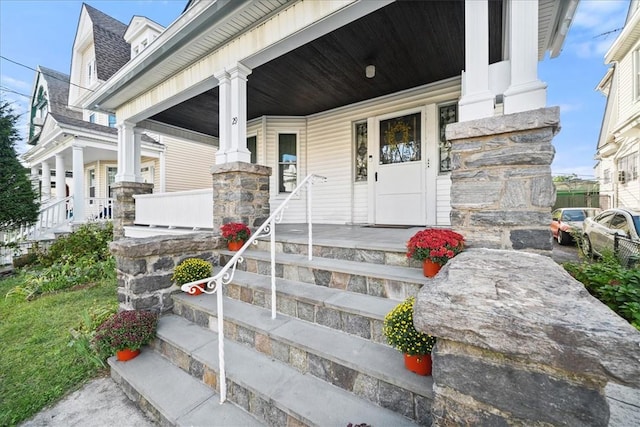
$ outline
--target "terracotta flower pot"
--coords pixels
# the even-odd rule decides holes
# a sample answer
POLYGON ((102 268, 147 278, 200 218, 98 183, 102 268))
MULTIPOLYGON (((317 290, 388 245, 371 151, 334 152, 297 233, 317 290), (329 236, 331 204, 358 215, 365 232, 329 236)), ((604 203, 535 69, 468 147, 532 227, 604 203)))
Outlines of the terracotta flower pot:
MULTIPOLYGON (((193 293, 189 292, 186 292, 190 295, 194 296, 202 294, 203 292, 200 288, 196 287, 192 287, 193 290, 194 288, 194 292, 193 293)), ((206 284, 202 284, 199 286, 206 286, 206 284)))
POLYGON ((427 259, 423 261, 423 272, 425 277, 433 277, 440 271, 441 267, 441 265, 433 262, 427 259))
POLYGON ((122 361, 127 361, 132 359, 136 357, 140 354, 140 349, 135 350, 125 349, 123 350, 116 351, 116 356, 117 360, 122 361))
POLYGON ((423 355, 412 355, 404 354, 404 358, 405 366, 410 371, 423 376, 427 375, 431 375, 432 369, 432 363, 431 354, 423 355))
POLYGON ((245 242, 243 241, 229 241, 228 244, 228 249, 231 251, 237 251, 241 249, 245 242))

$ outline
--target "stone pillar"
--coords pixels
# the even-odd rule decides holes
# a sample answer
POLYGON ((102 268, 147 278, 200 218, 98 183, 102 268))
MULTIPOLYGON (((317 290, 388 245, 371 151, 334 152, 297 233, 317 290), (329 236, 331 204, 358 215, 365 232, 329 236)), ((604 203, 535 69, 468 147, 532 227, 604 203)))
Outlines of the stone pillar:
POLYGON ((270 216, 269 189, 269 178, 271 174, 271 167, 241 162, 233 162, 212 166, 213 186, 213 204, 214 208, 213 219, 213 229, 217 231, 221 225, 230 222, 241 222, 254 229, 260 226, 270 216))
POLYGON ((550 167, 555 151, 551 141, 559 128, 559 107, 555 107, 447 125, 446 135, 452 146, 451 224, 474 247, 527 250, 550 254, 552 243, 549 226, 551 209, 555 201, 555 190, 552 180, 550 167))
POLYGON ((170 280, 175 266, 187 258, 195 257, 209 261, 214 265, 218 265, 218 256, 213 250, 219 243, 220 238, 210 233, 196 233, 187 235, 173 236, 157 236, 146 238, 121 239, 110 244, 110 250, 116 260, 116 267, 118 283, 117 291, 120 310, 153 310, 161 313, 171 310, 173 306, 172 293, 178 290, 170 280))
POLYGON ((42 179, 41 198, 41 202, 48 202, 51 197, 51 181, 50 166, 48 161, 42 161, 42 179))
POLYGON ((113 211, 114 240, 119 239, 124 237, 124 226, 134 225, 135 217, 135 200, 132 195, 139 194, 151 194, 153 189, 153 184, 149 183, 141 183, 120 181, 112 185, 115 201, 113 211))
POLYGON ((419 330, 438 338, 433 354, 433 391, 432 418, 434 426, 484 425, 490 426, 531 425, 607 426, 610 412, 604 390, 608 381, 636 387, 640 384, 640 332, 592 296, 560 266, 548 257, 522 252, 479 248, 467 250, 449 261, 433 280, 419 292, 414 309, 414 325, 419 330))

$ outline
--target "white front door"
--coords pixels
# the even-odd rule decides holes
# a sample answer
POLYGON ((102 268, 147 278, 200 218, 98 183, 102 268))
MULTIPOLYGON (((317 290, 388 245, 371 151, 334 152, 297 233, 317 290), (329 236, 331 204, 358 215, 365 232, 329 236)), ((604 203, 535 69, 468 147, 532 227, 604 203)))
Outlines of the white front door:
POLYGON ((422 113, 416 112, 389 118, 378 118, 377 123, 377 165, 373 184, 375 188, 375 223, 389 225, 422 225, 426 223, 425 214, 424 151, 422 113))

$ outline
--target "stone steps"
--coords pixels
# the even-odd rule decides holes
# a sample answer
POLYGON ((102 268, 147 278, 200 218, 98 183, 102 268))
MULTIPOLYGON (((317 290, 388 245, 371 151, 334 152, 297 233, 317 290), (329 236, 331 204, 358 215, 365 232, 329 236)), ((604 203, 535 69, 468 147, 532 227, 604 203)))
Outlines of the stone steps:
MULTIPOLYGON (((308 260, 306 255, 277 252, 276 257, 276 277, 369 295, 397 300, 403 300, 409 296, 415 296, 422 286, 430 280, 424 277, 421 269, 415 267, 381 264, 359 261, 318 257, 308 260)), ((248 250, 243 253, 244 262, 238 264, 237 269, 249 272, 270 276, 271 272, 270 253, 254 250, 248 250)), ((220 258, 221 265, 225 264, 235 253, 228 251, 220 251, 220 258)))
MULTIPOLYGON (((413 374, 404 368, 402 354, 386 345, 380 344, 333 329, 280 314, 273 320, 269 310, 231 299, 224 298, 225 337, 248 346, 290 365, 301 372, 311 374, 384 407, 391 409, 413 419, 424 421, 425 408, 429 408, 432 398, 432 380, 430 376, 424 377, 413 374)), ((204 327, 216 325, 216 301, 213 297, 180 295, 175 298, 175 313, 188 313, 189 319, 204 327)))
MULTIPOLYGON (((397 413, 381 407, 309 374, 305 374, 282 362, 277 357, 264 354, 227 338, 225 342, 226 378, 228 390, 227 398, 260 420, 264 424, 274 426, 305 425, 320 426, 356 424, 365 422, 373 425, 386 426, 415 425, 415 422, 397 413)), ((204 383, 214 387, 219 383, 218 372, 218 345, 217 334, 211 330, 203 328, 177 315, 169 315, 160 319, 157 338, 153 346, 175 365, 204 383)), ((214 297, 190 297, 206 302, 214 297)), ((406 395, 396 397, 401 401, 406 401, 406 395)))
POLYGON ((119 362, 113 357, 108 360, 111 370, 111 376, 123 389, 129 398, 135 402, 150 418, 162 425, 191 426, 205 425, 210 426, 227 426, 231 425, 254 426, 263 425, 257 419, 231 402, 219 403, 219 397, 214 390, 182 370, 149 348, 144 348, 139 356, 127 362, 119 362))

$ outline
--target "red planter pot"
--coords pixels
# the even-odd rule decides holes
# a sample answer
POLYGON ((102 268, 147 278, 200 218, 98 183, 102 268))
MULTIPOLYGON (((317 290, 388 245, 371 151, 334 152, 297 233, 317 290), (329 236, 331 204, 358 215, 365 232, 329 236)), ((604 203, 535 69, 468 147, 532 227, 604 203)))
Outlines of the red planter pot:
POLYGON ((127 361, 132 359, 136 357, 140 354, 140 349, 135 350, 125 349, 123 350, 116 351, 116 356, 117 360, 122 361, 127 361))
POLYGON ((441 265, 433 262, 429 260, 424 260, 423 263, 423 270, 424 276, 429 277, 433 277, 440 271, 441 267, 441 265))
POLYGON ((409 370, 419 375, 425 376, 426 375, 431 375, 432 369, 432 360, 430 354, 424 355, 412 355, 404 354, 404 359, 405 367, 409 370))
POLYGON ((228 244, 228 249, 231 251, 237 251, 240 249, 241 249, 245 242, 243 241, 229 241, 228 244))
MULTIPOLYGON (((194 290, 194 293, 188 292, 189 295, 193 295, 194 296, 202 294, 203 292, 200 288, 196 287, 194 287, 190 288, 194 290)), ((206 284, 202 284, 199 286, 206 286, 206 284)))

